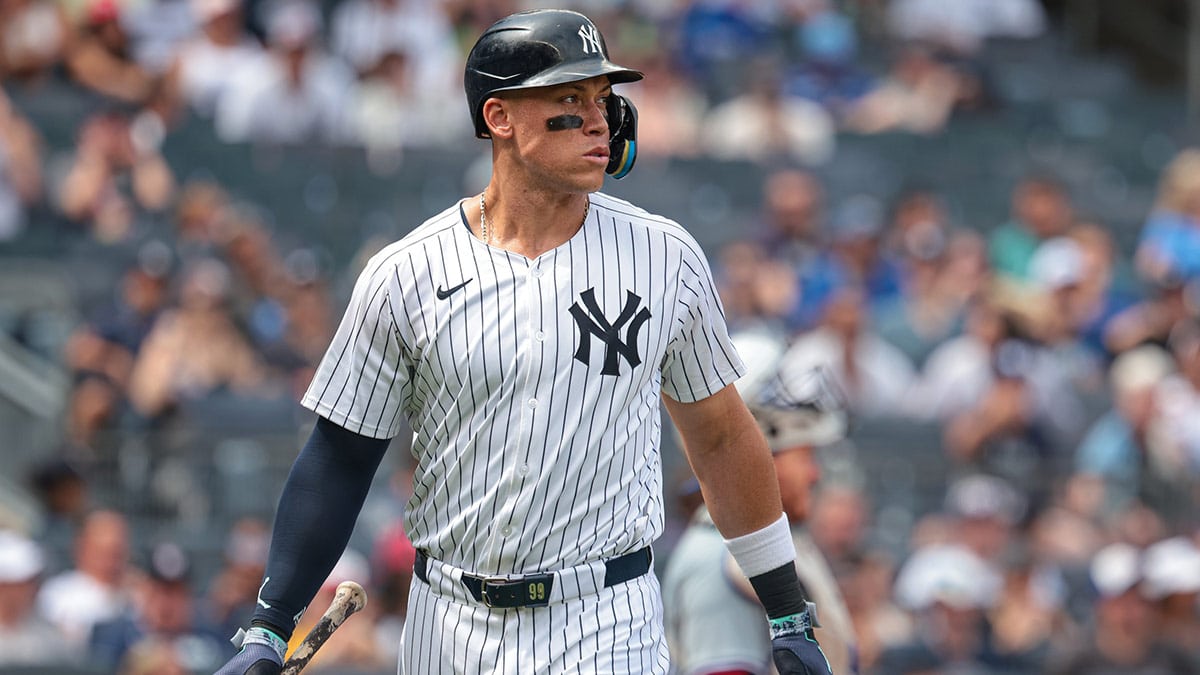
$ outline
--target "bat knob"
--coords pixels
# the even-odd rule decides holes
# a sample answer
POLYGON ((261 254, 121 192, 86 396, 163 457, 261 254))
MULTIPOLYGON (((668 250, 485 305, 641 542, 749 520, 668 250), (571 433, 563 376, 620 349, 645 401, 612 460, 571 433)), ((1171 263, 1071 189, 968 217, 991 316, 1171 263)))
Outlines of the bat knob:
POLYGON ((340 598, 344 598, 348 610, 347 615, 354 613, 361 610, 366 606, 367 596, 362 586, 358 583, 351 580, 340 582, 335 593, 335 602, 340 598))

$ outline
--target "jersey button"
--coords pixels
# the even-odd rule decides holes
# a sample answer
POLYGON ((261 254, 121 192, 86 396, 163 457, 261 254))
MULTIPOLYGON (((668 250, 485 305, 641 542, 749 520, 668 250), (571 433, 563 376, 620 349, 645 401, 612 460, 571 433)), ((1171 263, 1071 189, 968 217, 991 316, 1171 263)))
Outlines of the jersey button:
POLYGON ((538 402, 536 398, 532 398, 528 400, 528 406, 531 408, 536 408, 538 404, 538 402))
POLYGON ((531 272, 531 275, 535 278, 539 278, 541 277, 543 273, 541 269, 539 268, 533 268, 531 272))
POLYGON ((500 533, 503 537, 508 537, 512 534, 513 530, 510 526, 505 526, 501 528, 500 533))
POLYGON ((543 331, 539 330, 533 335, 537 341, 544 341, 547 334, 543 331))
POLYGON ((530 468, 528 464, 523 464, 518 467, 518 471, 519 475, 525 476, 529 474, 530 468))

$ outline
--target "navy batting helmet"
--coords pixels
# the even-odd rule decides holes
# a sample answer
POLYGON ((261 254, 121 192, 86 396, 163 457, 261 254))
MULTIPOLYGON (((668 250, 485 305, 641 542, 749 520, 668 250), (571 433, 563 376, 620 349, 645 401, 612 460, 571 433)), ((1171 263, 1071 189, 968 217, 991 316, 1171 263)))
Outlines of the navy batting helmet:
POLYGON ((636 81, 644 77, 641 72, 623 67, 609 61, 607 47, 598 29, 586 16, 573 11, 554 9, 544 9, 517 13, 500 20, 487 29, 475 44, 467 58, 464 82, 468 102, 477 137, 488 138, 488 129, 482 117, 482 108, 487 99, 498 92, 556 85, 579 81, 606 74, 612 84, 636 81))

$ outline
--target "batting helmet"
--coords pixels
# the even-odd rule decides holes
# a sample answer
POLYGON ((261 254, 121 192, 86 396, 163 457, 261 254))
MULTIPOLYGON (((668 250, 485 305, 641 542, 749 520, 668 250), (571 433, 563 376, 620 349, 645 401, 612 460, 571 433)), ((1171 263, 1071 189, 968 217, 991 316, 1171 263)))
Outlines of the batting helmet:
POLYGON ((499 92, 563 84, 607 74, 612 84, 636 81, 644 77, 641 72, 623 67, 609 61, 607 47, 598 29, 586 16, 573 11, 554 9, 544 9, 517 13, 500 20, 487 29, 474 45, 467 58, 464 85, 477 138, 488 138, 487 127, 482 117, 483 105, 488 98, 499 92))
POLYGON ((788 382, 778 378, 758 392, 748 405, 773 453, 780 452, 802 445, 817 446, 832 445, 846 436, 848 424, 848 415, 842 394, 824 367, 817 367, 788 382))

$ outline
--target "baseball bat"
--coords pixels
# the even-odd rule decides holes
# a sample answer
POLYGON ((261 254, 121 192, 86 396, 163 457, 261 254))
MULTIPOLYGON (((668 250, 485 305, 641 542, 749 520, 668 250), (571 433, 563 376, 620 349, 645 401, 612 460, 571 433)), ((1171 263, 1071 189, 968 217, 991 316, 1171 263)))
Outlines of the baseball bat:
POLYGON ((281 675, 298 675, 308 664, 320 648, 346 619, 366 606, 367 599, 366 594, 361 585, 353 581, 345 581, 338 585, 333 599, 329 607, 288 659, 282 670, 281 675))

